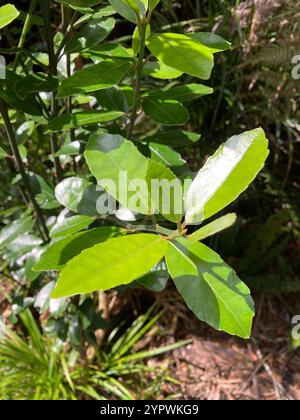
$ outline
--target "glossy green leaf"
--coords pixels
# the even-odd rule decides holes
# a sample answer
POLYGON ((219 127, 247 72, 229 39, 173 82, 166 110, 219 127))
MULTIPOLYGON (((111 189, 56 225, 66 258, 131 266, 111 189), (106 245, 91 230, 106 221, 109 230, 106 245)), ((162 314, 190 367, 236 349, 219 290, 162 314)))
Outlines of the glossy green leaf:
POLYGON ((148 191, 151 192, 151 201, 150 205, 152 206, 151 213, 154 214, 158 212, 164 216, 167 219, 175 223, 180 221, 183 216, 183 202, 182 185, 180 181, 170 169, 163 165, 154 161, 149 160, 146 178, 148 186, 148 191))
POLYGON ((176 69, 165 64, 161 62, 157 62, 151 61, 145 64, 143 68, 143 73, 152 77, 156 79, 161 79, 165 80, 170 79, 176 79, 181 76, 182 76, 183 72, 176 69))
POLYGON ((171 146, 176 148, 188 146, 193 144, 199 141, 202 135, 196 133, 182 130, 171 131, 167 130, 165 131, 159 131, 151 136, 143 138, 143 141, 149 143, 156 143, 164 145, 171 146))
POLYGON ((77 72, 68 78, 62 81, 59 87, 57 97, 61 99, 70 96, 82 93, 86 93, 108 88, 117 84, 129 70, 132 64, 126 61, 118 61, 118 62, 108 59, 97 64, 92 65, 84 69, 77 72))
POLYGON ((72 177, 64 180, 56 186, 55 193, 56 198, 60 204, 61 204, 71 211, 75 213, 86 215, 97 215, 97 200, 102 193, 97 191, 96 186, 85 179, 76 177, 72 177))
POLYGON ((34 223, 32 216, 24 215, 19 218, 13 222, 3 228, 0 232, 0 247, 6 246, 8 244, 17 238, 18 236, 28 232, 32 227, 34 223))
POLYGON ((47 127, 47 132, 55 132, 67 130, 80 127, 98 124, 106 122, 112 121, 124 115, 124 113, 115 111, 111 112, 95 111, 89 111, 87 112, 78 112, 70 114, 63 115, 56 118, 50 121, 47 127))
POLYGON ((37 100, 33 94, 29 94, 22 98, 17 94, 16 89, 16 84, 23 80, 23 77, 7 69, 6 70, 6 79, 0 79, 0 97, 12 108, 30 115, 38 116, 42 116, 42 110, 37 100))
POLYGON ((186 161, 182 158, 180 154, 167 145, 154 143, 149 143, 150 155, 151 159, 173 169, 174 172, 177 173, 175 169, 179 169, 186 166, 186 161))
POLYGON ((73 141, 61 147, 59 151, 55 153, 55 156, 67 156, 78 155, 81 151, 82 147, 82 143, 79 141, 73 141))
POLYGON ((167 100, 175 100, 181 102, 186 102, 195 100, 203 96, 213 93, 213 89, 204 85, 200 84, 189 84, 187 85, 177 86, 164 91, 160 90, 148 93, 151 98, 167 100))
POLYGON ((185 35, 170 33, 162 33, 150 37, 147 42, 147 45, 153 55, 165 64, 190 75, 204 79, 209 79, 214 65, 213 56, 209 48, 208 48, 196 41, 185 35))
POLYGON ((249 185, 263 167, 266 159, 269 153, 268 146, 268 141, 262 129, 256 129, 231 138, 219 148, 215 155, 210 158, 199 172, 192 184, 187 194, 185 205, 187 211, 186 220, 189 224, 198 223, 217 213, 237 198, 249 185))
POLYGON ((101 227, 99 228, 95 228, 87 231, 76 233, 50 245, 42 255, 34 267, 34 271, 41 271, 60 270, 64 267, 66 263, 86 249, 112 238, 127 234, 126 230, 114 227, 101 227))
POLYGON ((30 252, 36 247, 42 244, 42 240, 36 236, 28 233, 23 234, 19 235, 11 242, 6 246, 6 250, 3 256, 5 260, 10 261, 14 263, 19 258, 24 256, 30 252))
POLYGON ((16 138, 18 145, 20 145, 29 139, 33 133, 35 126, 35 122, 31 120, 23 123, 17 128, 16 133, 16 138))
POLYGON ((85 8, 87 8, 91 7, 100 3, 100 1, 90 0, 57 0, 58 2, 69 5, 70 6, 85 8))
POLYGON ((186 124, 189 119, 189 114, 186 108, 179 102, 175 100, 155 99, 151 96, 147 96, 143 101, 143 108, 145 113, 156 121, 164 125, 182 125, 186 124))
MULTIPOLYGON (((135 196, 135 192, 130 190, 129 186, 131 182, 138 179, 145 180, 148 163, 147 159, 139 152, 133 143, 119 135, 101 134, 93 134, 90 138, 85 151, 85 157, 91 172, 96 178, 99 184, 107 190, 106 180, 114 181, 115 191, 108 189, 109 194, 119 201, 125 207, 134 211, 138 210, 132 201, 135 196), (126 195, 126 188, 128 193, 126 195)), ((143 189, 140 192, 141 200, 139 208, 139 212, 148 214, 148 192, 143 189)))
POLYGON ((249 338, 251 331, 252 321, 254 314, 254 305, 248 287, 241 281, 233 270, 221 259, 219 255, 206 246, 200 243, 192 243, 186 239, 178 239, 169 245, 166 257, 167 265, 170 273, 178 290, 183 297, 186 303, 199 319, 207 323, 216 329, 244 338, 249 338))
POLYGON ((0 29, 8 25, 9 24, 19 16, 19 12, 15 7, 15 6, 11 4, 7 4, 1 7, 0 8, 0 29))
POLYGON ((89 226, 95 219, 94 217, 83 215, 75 215, 77 216, 72 216, 58 221, 53 227, 50 232, 50 237, 52 238, 56 238, 66 236, 77 232, 89 226))
POLYGON ((107 38, 114 28, 115 24, 115 19, 113 18, 103 19, 92 16, 89 21, 82 30, 66 43, 66 46, 64 52, 67 53, 74 53, 85 50, 85 49, 94 47, 101 43, 105 38, 107 38))
POLYGON ((237 217, 235 213, 230 213, 204 226, 187 237, 190 241, 195 242, 201 241, 222 231, 229 228, 230 227, 236 223, 237 217))
POLYGON ((145 274, 162 259, 167 249, 168 244, 166 240, 159 236, 151 234, 139 234, 111 239, 86 250, 69 262, 62 271, 57 283, 56 289, 52 293, 52 298, 57 298, 79 294, 93 292, 97 290, 107 290, 120 285, 129 283, 145 274))
POLYGON ((231 43, 227 41, 220 36, 216 34, 207 32, 199 32, 195 33, 189 33, 188 36, 195 40, 199 41, 201 43, 206 46, 210 49, 212 53, 215 53, 223 51, 230 49, 231 45, 231 43))

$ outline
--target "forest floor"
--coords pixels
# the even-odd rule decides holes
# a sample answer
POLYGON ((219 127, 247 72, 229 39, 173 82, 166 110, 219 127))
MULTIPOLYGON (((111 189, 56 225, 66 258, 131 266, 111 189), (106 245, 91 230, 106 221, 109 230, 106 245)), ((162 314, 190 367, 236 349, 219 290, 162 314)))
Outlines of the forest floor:
MULTIPOLYGON (((300 349, 291 351, 290 349, 291 319, 294 314, 288 297, 260 295, 255 298, 257 311, 251 340, 242 340, 214 331, 196 319, 192 320, 191 314, 187 312, 188 320, 182 322, 178 339, 191 338, 193 342, 188 346, 175 351, 172 356, 172 376, 180 382, 182 398, 189 400, 193 399, 210 400, 300 400, 300 349)), ((169 392, 176 392, 175 387, 169 386, 169 392)))

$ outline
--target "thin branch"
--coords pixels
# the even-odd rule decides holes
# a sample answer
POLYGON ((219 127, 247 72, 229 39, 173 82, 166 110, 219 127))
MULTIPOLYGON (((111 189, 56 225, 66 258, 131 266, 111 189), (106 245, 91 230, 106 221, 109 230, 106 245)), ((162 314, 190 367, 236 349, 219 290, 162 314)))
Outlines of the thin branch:
MULTIPOLYGON (((49 74, 55 77, 57 76, 57 62, 55 54, 53 34, 52 31, 51 23, 50 0, 43 0, 41 3, 42 17, 43 15, 45 34, 49 59, 49 74)), ((51 135, 51 149, 54 160, 56 175, 58 182, 62 181, 63 177, 63 173, 59 157, 55 156, 59 148, 58 147, 57 135, 55 133, 51 135)), ((56 92, 53 92, 52 95, 51 108, 52 118, 57 117, 59 109, 57 99, 55 98, 56 92)))
POLYGON ((146 36, 147 20, 143 20, 139 25, 140 43, 140 47, 138 60, 136 68, 136 78, 134 94, 134 101, 131 115, 130 120, 127 131, 127 138, 132 139, 134 129, 136 121, 138 111, 140 104, 140 97, 141 85, 142 73, 144 64, 145 46, 146 36))
POLYGON ((27 174, 26 174, 22 159, 20 154, 15 136, 11 123, 8 112, 7 104, 0 98, 0 112, 2 116, 7 134, 11 149, 16 161, 19 170, 21 175, 24 186, 26 190, 31 203, 34 209, 38 223, 42 230, 40 228, 39 230, 41 234, 44 241, 48 241, 49 239, 48 229, 45 222, 42 212, 36 200, 29 181, 27 174))

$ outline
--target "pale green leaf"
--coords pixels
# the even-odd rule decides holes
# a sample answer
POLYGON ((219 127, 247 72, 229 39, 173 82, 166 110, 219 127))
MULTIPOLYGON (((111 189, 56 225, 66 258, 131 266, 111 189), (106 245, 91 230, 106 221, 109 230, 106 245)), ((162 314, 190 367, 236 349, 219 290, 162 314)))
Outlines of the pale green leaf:
POLYGON ((182 76, 183 72, 176 69, 165 64, 161 62, 157 62, 151 61, 150 62, 146 62, 143 68, 143 73, 152 77, 156 79, 161 79, 165 80, 170 79, 176 79, 181 76, 182 76))
POLYGON ((269 153, 267 140, 263 129, 256 129, 231 138, 219 148, 215 155, 210 158, 199 172, 192 184, 187 194, 185 205, 187 211, 186 220, 189 224, 198 223, 217 213, 237 198, 246 189, 263 167, 266 159, 269 153))
POLYGON ((8 25, 9 24, 19 16, 19 12, 15 7, 15 6, 11 4, 7 4, 1 7, 0 8, 0 29, 8 25))
POLYGON ((151 195, 152 214, 156 213, 157 211, 167 219, 173 222, 180 222, 183 216, 183 202, 182 185, 180 181, 170 169, 160 163, 150 160, 148 164, 147 174, 146 177, 148 186, 148 190, 151 195))
POLYGON ((237 217, 235 213, 230 213, 204 226, 187 237, 190 241, 195 242, 201 241, 222 231, 229 228, 230 227, 236 222, 237 217))
POLYGON ((203 79, 209 79, 214 65, 213 56, 210 49, 196 41, 185 35, 172 33, 164 33, 151 36, 147 41, 147 45, 153 55, 165 64, 190 75, 203 79))
POLYGON ((159 236, 151 234, 138 234, 108 240, 84 251, 79 255, 71 260, 64 268, 59 278, 55 289, 52 294, 52 298, 57 298, 85 293, 90 293, 99 290, 107 290, 123 284, 127 284, 147 273, 153 267, 162 259, 167 249, 168 244, 166 240, 159 236))
POLYGON ((148 192, 142 188, 140 192, 141 200, 140 204, 138 208, 134 205, 133 200, 135 193, 134 191, 129 191, 129 184, 135 180, 145 180, 148 163, 147 159, 139 152, 133 143, 119 135, 101 134, 93 134, 90 138, 85 151, 85 157, 91 172, 96 178, 99 184, 105 189, 126 208, 148 214, 148 192), (115 191, 113 191, 107 185, 106 180, 114 181, 115 191))
POLYGON ((53 227, 50 232, 50 237, 52 238, 56 238, 66 236, 77 232, 89 226, 95 219, 94 217, 83 215, 75 215, 77 216, 72 216, 58 221, 53 227))
POLYGON ((126 230, 115 227, 102 227, 96 228, 87 231, 76 233, 50 245, 42 255, 32 270, 39 271, 61 270, 67 262, 79 254, 84 250, 109 239, 126 234, 126 230))

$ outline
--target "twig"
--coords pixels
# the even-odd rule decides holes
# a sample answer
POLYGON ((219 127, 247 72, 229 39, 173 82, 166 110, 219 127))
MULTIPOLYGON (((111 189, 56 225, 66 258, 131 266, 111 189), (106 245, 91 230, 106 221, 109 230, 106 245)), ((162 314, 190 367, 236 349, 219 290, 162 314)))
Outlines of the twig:
POLYGON ((44 241, 48 241, 49 239, 48 229, 45 222, 42 212, 37 202, 36 202, 34 194, 31 188, 27 174, 26 174, 22 159, 19 151, 17 143, 11 123, 9 118, 7 106, 3 99, 0 99, 0 112, 2 116, 10 145, 13 154, 16 160, 17 165, 21 175, 23 183, 33 207, 36 214, 36 217, 38 222, 37 226, 39 230, 44 241))

